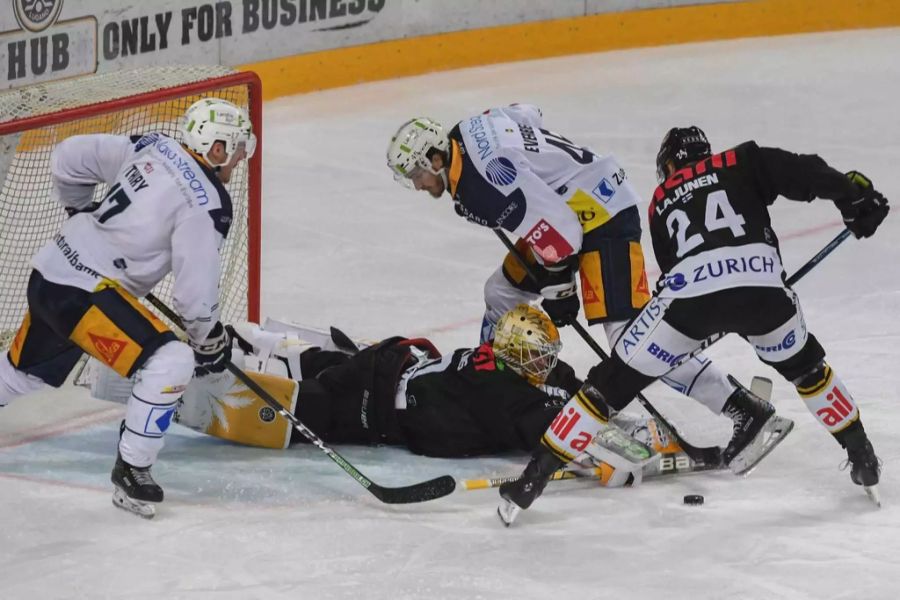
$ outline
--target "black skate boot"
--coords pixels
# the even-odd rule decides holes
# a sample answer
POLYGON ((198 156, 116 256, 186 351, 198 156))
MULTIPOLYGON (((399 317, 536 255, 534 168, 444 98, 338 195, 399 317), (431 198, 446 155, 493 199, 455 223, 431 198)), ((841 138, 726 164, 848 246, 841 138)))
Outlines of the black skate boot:
POLYGON ((758 397, 744 387, 732 377, 727 377, 737 388, 728 399, 722 412, 733 421, 733 436, 722 453, 722 460, 735 474, 742 475, 747 474, 786 437, 793 427, 791 420, 775 415, 775 409, 772 404, 758 397))
POLYGON ((848 459, 851 465, 851 479, 855 484, 865 486, 873 486, 879 483, 881 467, 881 462, 875 454, 871 442, 866 440, 863 446, 857 449, 848 449, 848 459))
POLYGON ((866 434, 861 422, 858 421, 844 431, 835 436, 848 453, 848 460, 843 464, 842 469, 851 466, 850 476, 854 484, 863 486, 867 494, 877 506, 881 507, 880 498, 876 489, 880 479, 881 462, 875 454, 873 447, 866 434))
POLYGON ((163 490, 153 479, 150 472, 150 467, 135 467, 125 462, 119 453, 111 475, 111 480, 115 487, 113 498, 113 505, 148 519, 155 517, 155 507, 153 503, 159 503, 163 501, 164 495, 163 490))
POLYGON ((498 507, 498 516, 508 528, 522 510, 529 508, 534 501, 540 496, 553 473, 566 464, 544 447, 540 445, 519 479, 505 483, 500 486, 501 503, 498 507))

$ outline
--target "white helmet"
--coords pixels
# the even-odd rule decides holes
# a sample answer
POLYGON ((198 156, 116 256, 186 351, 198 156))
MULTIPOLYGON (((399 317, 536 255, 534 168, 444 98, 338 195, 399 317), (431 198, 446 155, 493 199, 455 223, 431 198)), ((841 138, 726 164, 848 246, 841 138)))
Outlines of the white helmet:
POLYGON ((556 365, 561 345, 559 333, 556 327, 544 312, 526 304, 520 304, 503 315, 497 323, 492 347, 495 355, 503 359, 510 368, 534 384, 542 384, 556 365))
POLYGON ((432 167, 431 160, 428 155, 430 150, 434 149, 446 153, 449 148, 449 140, 441 125, 432 119, 425 117, 412 119, 401 126, 392 138, 387 151, 387 164, 394 173, 394 179, 410 189, 412 185, 410 178, 414 169, 420 167, 435 175, 441 174, 432 167))
POLYGON ((181 130, 183 144, 193 151, 208 159, 208 153, 216 141, 223 141, 226 153, 230 158, 240 142, 244 142, 247 159, 251 158, 256 149, 256 137, 252 132, 252 124, 246 111, 230 102, 209 96, 196 102, 186 111, 181 130))

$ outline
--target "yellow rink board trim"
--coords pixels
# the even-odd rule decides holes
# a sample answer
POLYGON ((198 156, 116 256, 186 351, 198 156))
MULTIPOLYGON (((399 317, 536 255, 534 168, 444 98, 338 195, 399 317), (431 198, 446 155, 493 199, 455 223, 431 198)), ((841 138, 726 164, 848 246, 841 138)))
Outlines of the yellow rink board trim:
POLYGON ((489 64, 619 49, 727 39, 867 28, 900 26, 900 0, 752 0, 743 2, 633 11, 510 25, 424 36, 310 53, 243 65, 238 68, 257 72, 262 80, 265 101, 286 95, 432 72, 489 64))

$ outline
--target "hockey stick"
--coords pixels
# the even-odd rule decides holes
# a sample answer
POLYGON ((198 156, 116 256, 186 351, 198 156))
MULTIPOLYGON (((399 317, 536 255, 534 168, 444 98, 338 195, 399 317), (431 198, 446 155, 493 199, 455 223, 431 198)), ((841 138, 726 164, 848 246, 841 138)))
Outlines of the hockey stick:
MULTIPOLYGON (((592 468, 562 469, 554 472, 548 481, 557 481, 577 479, 602 479, 603 471, 601 467, 592 468)), ((461 488, 468 491, 482 489, 496 488, 508 482, 517 481, 521 478, 521 474, 511 476, 491 478, 473 479, 466 479, 459 481, 461 488)), ((716 470, 726 470, 720 464, 706 464, 697 462, 693 464, 688 470, 673 470, 643 475, 645 479, 651 479, 659 477, 674 475, 716 470)))
POLYGON ((808 261, 802 266, 792 275, 786 279, 786 284, 790 286, 797 282, 816 266, 851 235, 850 230, 845 228, 833 239, 808 261))
MULTIPOLYGON (((388 504, 402 504, 422 502, 439 498, 450 494, 455 490, 456 482, 454 478, 447 475, 412 485, 400 487, 386 487, 373 482, 322 440, 245 373, 230 361, 225 364, 227 370, 272 408, 290 422, 295 429, 316 446, 373 495, 381 501, 388 504)), ((183 331, 184 325, 180 317, 156 296, 151 293, 144 298, 183 331)))
MULTIPOLYGON (((672 436, 683 450, 692 460, 706 464, 711 464, 721 459, 719 447, 701 448, 691 445, 683 437, 647 399, 642 393, 638 393, 636 397, 641 404, 672 436)), ((505 234, 500 229, 492 229, 497 236, 533 282, 538 283, 539 279, 537 274, 531 265, 524 258, 505 234)), ((603 360, 608 360, 609 356, 597 343, 577 319, 572 319, 570 324, 594 352, 603 360)))
MULTIPOLYGON (((521 474, 517 475, 493 478, 465 479, 459 482, 462 489, 469 491, 474 490, 496 488, 508 482, 518 481, 521 477, 521 474)), ((594 468, 562 469, 555 471, 551 476, 549 481, 555 481, 577 479, 600 479, 602 476, 602 470, 599 466, 594 468)))
MULTIPOLYGON (((652 471, 643 475, 644 480, 667 476, 717 470, 726 470, 718 460, 713 463, 705 463, 691 460, 687 468, 675 467, 665 470, 652 471)), ((600 467, 563 468, 557 471, 550 477, 550 481, 557 481, 577 479, 602 479, 604 470, 600 467)), ((504 483, 515 481, 521 479, 521 474, 517 475, 493 478, 465 479, 459 482, 461 488, 467 491, 500 487, 504 483)), ((668 459, 674 462, 675 453, 671 455, 663 455, 663 459, 668 459)))

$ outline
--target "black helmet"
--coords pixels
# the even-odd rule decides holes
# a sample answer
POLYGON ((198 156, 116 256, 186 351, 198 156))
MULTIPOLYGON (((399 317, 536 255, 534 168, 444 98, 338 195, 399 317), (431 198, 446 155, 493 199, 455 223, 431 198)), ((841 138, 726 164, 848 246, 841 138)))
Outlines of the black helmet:
POLYGON ((668 131, 663 140, 656 159, 658 182, 663 183, 667 178, 666 166, 670 161, 676 170, 711 155, 711 148, 706 136, 702 130, 694 125, 686 128, 673 128, 668 131))

